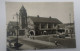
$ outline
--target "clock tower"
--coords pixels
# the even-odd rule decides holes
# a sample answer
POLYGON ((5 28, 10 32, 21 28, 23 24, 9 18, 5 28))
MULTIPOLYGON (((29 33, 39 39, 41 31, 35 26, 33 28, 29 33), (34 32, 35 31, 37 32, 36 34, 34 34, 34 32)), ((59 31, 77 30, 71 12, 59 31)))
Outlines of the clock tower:
POLYGON ((26 10, 23 5, 22 6, 19 11, 19 19, 20 29, 25 29, 27 26, 27 14, 26 10))

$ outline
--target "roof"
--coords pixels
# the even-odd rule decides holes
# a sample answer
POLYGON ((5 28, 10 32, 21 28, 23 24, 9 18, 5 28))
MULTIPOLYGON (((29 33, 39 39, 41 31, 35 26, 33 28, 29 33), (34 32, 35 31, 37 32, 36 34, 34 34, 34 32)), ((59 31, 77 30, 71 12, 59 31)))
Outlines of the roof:
POLYGON ((72 28, 74 27, 74 23, 65 23, 63 24, 59 24, 60 29, 61 28, 65 28, 65 27, 69 28, 73 27, 72 28))
POLYGON ((51 23, 61 24, 63 23, 56 18, 50 18, 52 17, 48 18, 43 17, 31 16, 27 16, 31 18, 33 22, 42 22, 46 23, 44 22, 51 23))
POLYGON ((11 21, 8 23, 8 26, 12 25, 13 26, 17 26, 17 22, 11 21))
POLYGON ((74 25, 74 23, 66 23, 63 25, 74 25))

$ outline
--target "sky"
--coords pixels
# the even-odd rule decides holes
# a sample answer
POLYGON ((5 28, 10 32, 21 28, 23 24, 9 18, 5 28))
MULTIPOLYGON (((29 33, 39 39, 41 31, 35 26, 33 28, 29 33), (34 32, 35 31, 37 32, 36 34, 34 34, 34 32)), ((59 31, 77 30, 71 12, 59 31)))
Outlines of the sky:
POLYGON ((57 18, 58 19, 63 23, 70 23, 70 20, 71 20, 71 23, 75 22, 74 21, 74 7, 72 2, 6 2, 6 20, 7 18, 6 23, 8 23, 10 21, 16 21, 17 20, 15 15, 17 11, 18 14, 19 12, 19 11, 22 6, 22 4, 25 8, 27 12, 27 15, 30 16, 35 16, 39 15, 41 17, 45 17, 49 18, 51 16, 53 18, 57 18), (71 16, 68 15, 72 14, 71 15, 71 16), (14 20, 13 18, 14 16, 14 20), (71 18, 71 19, 70 19, 70 18, 71 18))

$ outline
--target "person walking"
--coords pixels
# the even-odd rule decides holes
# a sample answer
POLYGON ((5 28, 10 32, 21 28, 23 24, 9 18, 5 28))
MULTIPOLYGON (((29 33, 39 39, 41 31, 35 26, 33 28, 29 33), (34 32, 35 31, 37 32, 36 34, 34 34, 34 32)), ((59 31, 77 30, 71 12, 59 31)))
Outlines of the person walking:
POLYGON ((58 46, 58 42, 56 41, 55 40, 55 45, 58 46))

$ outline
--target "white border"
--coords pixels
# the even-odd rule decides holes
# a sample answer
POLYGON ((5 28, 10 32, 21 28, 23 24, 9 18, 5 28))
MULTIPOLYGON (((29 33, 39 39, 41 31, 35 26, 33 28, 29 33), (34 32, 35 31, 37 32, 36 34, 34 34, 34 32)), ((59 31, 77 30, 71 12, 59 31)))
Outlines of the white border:
MULTIPOLYGON (((6 9, 5 10, 6 6, 5 8, 5 2, 74 2, 74 11, 75 25, 75 30, 76 34, 75 32, 76 36, 76 48, 72 49, 71 48, 69 49, 55 49, 51 50, 53 49, 49 50, 35 50, 38 51, 80 51, 80 32, 79 34, 80 30, 80 0, 0 0, 0 51, 6 51, 6 11, 5 13, 6 9)), ((34 50, 26 50, 29 51, 36 51, 34 50)))
POLYGON ((7 0, 5 1, 12 2, 72 2, 74 0, 7 0))

